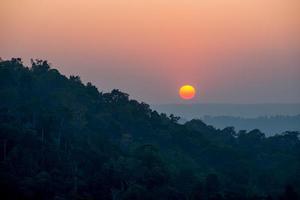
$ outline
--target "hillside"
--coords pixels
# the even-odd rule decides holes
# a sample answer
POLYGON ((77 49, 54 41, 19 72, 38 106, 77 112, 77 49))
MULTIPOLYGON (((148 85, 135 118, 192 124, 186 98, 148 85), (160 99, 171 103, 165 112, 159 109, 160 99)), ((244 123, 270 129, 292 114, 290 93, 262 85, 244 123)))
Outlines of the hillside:
POLYGON ((160 114, 150 108, 148 104, 131 99, 128 95, 116 89, 108 93, 103 93, 90 83, 83 84, 78 76, 65 77, 45 61, 39 60, 32 61, 32 67, 24 66, 21 59, 13 59, 0 62, 0 177, 1 199, 75 199, 128 200, 141 199, 145 200, 170 199, 186 200, 211 199, 297 199, 300 192, 300 141, 298 132, 287 132, 267 138, 260 130, 236 132, 231 126, 220 131, 198 120, 191 120, 182 125, 177 123, 178 118, 173 115, 160 114))

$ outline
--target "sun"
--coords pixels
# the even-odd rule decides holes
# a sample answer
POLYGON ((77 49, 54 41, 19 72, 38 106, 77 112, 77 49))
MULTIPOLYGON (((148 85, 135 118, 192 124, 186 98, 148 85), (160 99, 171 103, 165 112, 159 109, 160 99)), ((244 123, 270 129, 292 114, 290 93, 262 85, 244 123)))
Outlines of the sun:
POLYGON ((182 99, 187 100, 193 99, 196 93, 196 89, 193 86, 189 85, 183 85, 179 90, 179 94, 182 99))

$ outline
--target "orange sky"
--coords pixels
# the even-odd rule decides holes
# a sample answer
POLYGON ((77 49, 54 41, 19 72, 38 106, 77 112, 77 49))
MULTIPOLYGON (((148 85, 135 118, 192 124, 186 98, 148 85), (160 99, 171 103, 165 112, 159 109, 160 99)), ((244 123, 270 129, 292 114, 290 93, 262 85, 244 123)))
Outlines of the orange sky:
POLYGON ((241 103, 272 102, 300 102, 300 92, 297 86, 300 84, 300 68, 298 55, 300 51, 300 0, 295 0, 109 0, 0 0, 0 57, 9 58, 15 56, 22 57, 26 60, 33 57, 47 59, 64 73, 69 74, 80 74, 84 80, 91 81, 105 91, 115 88, 119 88, 131 94, 135 98, 152 103, 178 102, 177 90, 180 85, 187 84, 194 84, 201 92, 194 101, 199 102, 237 102, 241 103))

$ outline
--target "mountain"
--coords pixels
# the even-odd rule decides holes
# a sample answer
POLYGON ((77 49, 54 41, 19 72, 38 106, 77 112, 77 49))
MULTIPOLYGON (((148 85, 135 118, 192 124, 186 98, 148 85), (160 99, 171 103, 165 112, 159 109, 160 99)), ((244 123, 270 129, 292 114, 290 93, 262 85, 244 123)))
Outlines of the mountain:
POLYGON ((108 93, 101 93, 92 83, 83 84, 78 76, 67 77, 50 67, 47 61, 33 59, 31 67, 26 67, 19 58, 0 61, 0 177, 1 199, 49 199, 134 200, 164 200, 233 199, 298 199, 300 190, 300 141, 298 132, 285 132, 268 138, 259 130, 237 132, 231 127, 219 130, 207 125, 200 120, 192 120, 182 124, 178 123, 179 118, 173 115, 160 114, 145 103, 130 99, 128 95, 116 89, 108 93))
POLYGON ((227 127, 228 126, 233 126, 238 130, 248 130, 248 131, 256 128, 260 130, 269 136, 272 135, 278 134, 288 130, 289 131, 300 131, 300 115, 295 115, 297 116, 271 116, 267 117, 245 118, 240 117, 222 116, 206 116, 202 118, 201 119, 206 123, 212 125, 217 128, 221 128, 222 129, 227 127))
POLYGON ((228 126, 234 126, 238 130, 245 130, 249 131, 253 129, 259 129, 267 135, 269 136, 286 131, 300 131, 300 104, 163 104, 159 105, 151 105, 152 108, 164 113, 171 114, 171 113, 181 117, 179 122, 182 123, 192 119, 200 119, 206 123, 215 127, 222 129, 228 126))
POLYGON ((276 103, 254 104, 229 104, 223 103, 225 104, 211 103, 200 103, 196 104, 157 104, 151 105, 152 108, 165 113, 172 113, 182 117, 189 120, 197 118, 202 118, 206 116, 216 117, 217 116, 239 117, 246 118, 250 118, 278 116, 278 115, 283 116, 294 116, 300 114, 300 103, 288 104, 283 103, 279 103, 275 104, 276 103))

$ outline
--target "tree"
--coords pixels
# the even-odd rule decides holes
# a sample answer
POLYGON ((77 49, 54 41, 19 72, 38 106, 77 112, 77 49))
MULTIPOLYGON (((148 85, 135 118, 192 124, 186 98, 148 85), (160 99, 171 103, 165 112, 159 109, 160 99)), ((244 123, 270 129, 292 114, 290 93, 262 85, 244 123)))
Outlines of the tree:
POLYGON ((215 174, 210 174, 206 177, 205 184, 205 191, 206 195, 208 198, 215 197, 217 195, 218 195, 220 188, 220 183, 217 175, 215 174))

